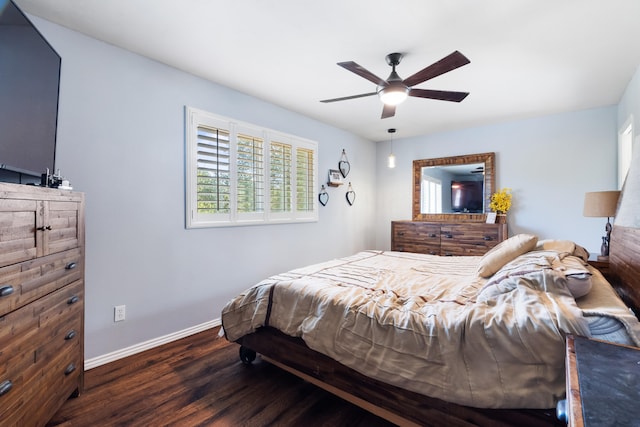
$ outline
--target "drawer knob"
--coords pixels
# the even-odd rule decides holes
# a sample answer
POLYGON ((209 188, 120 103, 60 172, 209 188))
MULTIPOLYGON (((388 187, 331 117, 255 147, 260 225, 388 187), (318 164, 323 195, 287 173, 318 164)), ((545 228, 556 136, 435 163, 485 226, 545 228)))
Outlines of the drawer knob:
POLYGON ((4 297, 13 294, 14 290, 13 286, 9 285, 4 286, 0 287, 0 297, 4 297))
POLYGON ((444 237, 449 238, 453 238, 453 235, 451 234, 445 234, 444 237))
POLYGON ((567 410, 567 400, 565 399, 563 400, 558 401, 556 408, 556 415, 557 419, 568 424, 569 418, 567 410))
POLYGON ((37 230, 42 231, 48 230, 52 230, 52 228, 49 224, 49 226, 46 226, 38 227, 37 230))
POLYGON ((75 330, 70 330, 65 336, 64 340, 69 340, 73 339, 76 335, 77 334, 75 330))
POLYGON ((73 296, 67 300, 67 304, 71 305, 78 302, 79 301, 79 297, 76 295, 73 296))
POLYGON ((401 231, 402 232, 398 232, 399 237, 400 236, 404 236, 405 234, 405 232, 401 231))
POLYGON ((437 235, 433 233, 430 233, 428 236, 428 237, 433 238, 437 237, 437 235))
POLYGON ((483 240, 488 241, 489 241, 493 240, 491 236, 485 235, 484 237, 483 235, 483 240))
POLYGON ((65 266, 66 271, 67 270, 70 270, 76 268, 77 264, 76 262, 71 262, 65 266))
POLYGON ((0 383, 0 396, 7 394, 12 388, 13 384, 12 383, 10 380, 6 380, 0 383))
POLYGON ((65 376, 67 376, 74 372, 76 368, 75 365, 76 364, 70 363, 66 368, 64 372, 65 376))

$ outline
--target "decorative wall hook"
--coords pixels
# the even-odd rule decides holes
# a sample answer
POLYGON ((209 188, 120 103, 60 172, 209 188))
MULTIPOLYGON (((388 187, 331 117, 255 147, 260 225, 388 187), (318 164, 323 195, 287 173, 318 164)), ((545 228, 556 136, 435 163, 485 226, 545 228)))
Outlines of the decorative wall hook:
POLYGON ((351 183, 350 181, 348 187, 346 194, 346 199, 350 206, 352 206, 355 201, 356 195, 356 194, 353 190, 351 183))
POLYGON ((322 185, 321 188, 321 190, 318 196, 320 204, 323 206, 327 206, 325 205, 327 204, 329 199, 329 195, 326 190, 324 185, 322 185))
POLYGON ((343 148, 341 157, 338 165, 339 167, 340 172, 343 178, 346 178, 350 171, 350 164, 347 158, 345 150, 343 148))

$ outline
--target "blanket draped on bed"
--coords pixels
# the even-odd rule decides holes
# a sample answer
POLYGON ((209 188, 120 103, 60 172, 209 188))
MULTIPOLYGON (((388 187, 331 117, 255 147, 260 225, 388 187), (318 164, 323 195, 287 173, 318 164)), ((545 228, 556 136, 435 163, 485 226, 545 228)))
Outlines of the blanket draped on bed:
POLYGON ((488 281, 478 277, 476 271, 480 257, 444 257, 398 252, 365 251, 352 256, 306 267, 270 277, 249 289, 228 303, 222 314, 223 328, 228 339, 234 341, 262 326, 272 326, 291 336, 301 337, 310 348, 324 354, 365 375, 409 390, 467 406, 498 408, 552 408, 565 393, 564 350, 566 333, 589 336, 588 325, 561 275, 543 270, 524 276, 504 279, 501 292, 481 292, 488 281))

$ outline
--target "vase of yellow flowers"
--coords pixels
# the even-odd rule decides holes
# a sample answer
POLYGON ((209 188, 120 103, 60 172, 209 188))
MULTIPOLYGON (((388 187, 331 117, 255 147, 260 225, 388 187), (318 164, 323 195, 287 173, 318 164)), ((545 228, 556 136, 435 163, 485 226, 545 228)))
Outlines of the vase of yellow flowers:
POLYGON ((512 201, 512 197, 511 188, 503 188, 498 191, 492 194, 491 201, 489 206, 497 215, 497 223, 506 223, 506 215, 511 207, 512 201))

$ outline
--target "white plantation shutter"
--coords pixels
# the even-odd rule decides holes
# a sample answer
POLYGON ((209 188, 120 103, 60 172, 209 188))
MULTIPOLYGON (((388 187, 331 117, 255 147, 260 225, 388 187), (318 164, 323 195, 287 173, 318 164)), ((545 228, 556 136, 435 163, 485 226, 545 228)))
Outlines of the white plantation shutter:
POLYGON ((270 211, 273 213, 281 213, 292 211, 291 177, 292 163, 292 149, 291 145, 278 142, 271 142, 270 147, 270 211))
POLYGON ((306 148, 296 148, 296 210, 302 212, 311 212, 314 210, 315 200, 315 158, 313 150, 306 148))
POLYGON ((316 197, 317 167, 317 143, 297 137, 239 122, 186 106, 186 224, 188 228, 295 222, 318 221, 316 197))
POLYGON ((229 132, 221 129, 202 127, 197 127, 197 210, 199 214, 230 213, 230 149, 229 132))
POLYGON ((260 138, 247 135, 237 134, 237 159, 236 163, 237 169, 237 211, 240 213, 259 213, 264 212, 264 141, 260 138))

